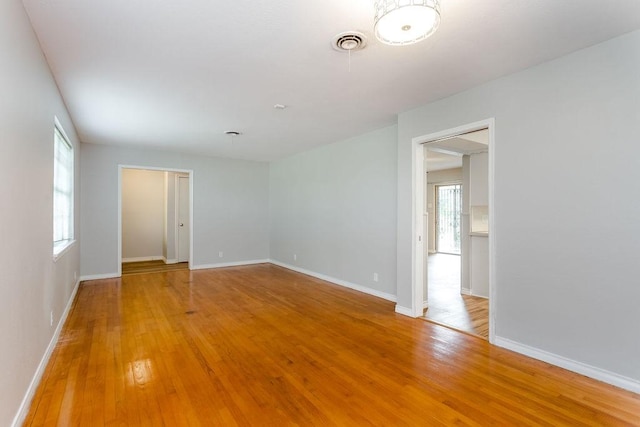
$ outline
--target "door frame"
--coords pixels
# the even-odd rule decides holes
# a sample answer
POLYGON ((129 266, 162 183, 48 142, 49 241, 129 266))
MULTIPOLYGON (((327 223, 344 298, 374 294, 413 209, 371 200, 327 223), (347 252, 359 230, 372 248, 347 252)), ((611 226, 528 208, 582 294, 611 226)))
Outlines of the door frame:
POLYGON ((117 223, 117 256, 118 262, 117 273, 117 277, 122 277, 122 175, 124 169, 131 169, 179 173, 188 175, 189 179, 189 218, 190 222, 189 245, 189 258, 188 265, 190 270, 193 265, 194 250, 193 245, 194 228, 193 221, 193 183, 194 175, 193 170, 187 169, 179 169, 160 167, 155 167, 138 165, 118 164, 118 170, 117 223))
POLYGON ((496 308, 496 283, 495 252, 496 233, 494 171, 495 173, 495 118, 487 119, 432 133, 412 138, 412 161, 415 172, 414 176, 412 200, 412 221, 414 233, 412 235, 412 317, 419 317, 423 315, 424 307, 424 293, 427 281, 426 257, 423 252, 428 230, 424 225, 425 193, 425 149, 424 144, 433 141, 487 128, 489 134, 488 149, 488 176, 489 238, 489 342, 493 344, 495 335, 495 320, 498 315, 496 308))

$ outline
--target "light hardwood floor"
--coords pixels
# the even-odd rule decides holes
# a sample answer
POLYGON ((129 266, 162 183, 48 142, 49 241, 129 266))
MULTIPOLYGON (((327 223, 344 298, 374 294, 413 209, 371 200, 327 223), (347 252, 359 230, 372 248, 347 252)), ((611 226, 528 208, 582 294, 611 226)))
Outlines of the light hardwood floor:
POLYGON ((266 264, 248 267, 142 274, 82 283, 61 337, 35 396, 25 425, 108 426, 247 426, 324 425, 355 426, 546 425, 640 425, 640 396, 487 344, 482 340, 437 325, 395 314, 393 303, 266 264))
POLYGON ((488 339, 489 335, 489 300, 481 297, 460 294, 460 256, 438 253, 429 255, 428 266, 428 298, 429 306, 424 315, 425 319, 462 331, 488 339))
POLYGON ((146 273, 153 273, 188 269, 188 262, 175 263, 171 264, 165 264, 165 262, 161 260, 156 260, 152 261, 128 262, 122 263, 122 274, 124 275, 146 273))

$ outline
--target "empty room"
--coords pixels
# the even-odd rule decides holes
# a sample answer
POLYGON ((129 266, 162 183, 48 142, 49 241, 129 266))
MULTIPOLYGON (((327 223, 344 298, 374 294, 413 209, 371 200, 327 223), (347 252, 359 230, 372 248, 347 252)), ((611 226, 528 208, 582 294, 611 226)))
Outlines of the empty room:
POLYGON ((640 201, 637 197, 640 171, 640 2, 633 0, 512 1, 402 0, 223 2, 197 0, 157 1, 6 0, 0 3, 0 96, 2 228, 0 300, 1 337, 0 426, 71 426, 456 425, 640 425, 640 279, 635 267, 640 249, 640 201))

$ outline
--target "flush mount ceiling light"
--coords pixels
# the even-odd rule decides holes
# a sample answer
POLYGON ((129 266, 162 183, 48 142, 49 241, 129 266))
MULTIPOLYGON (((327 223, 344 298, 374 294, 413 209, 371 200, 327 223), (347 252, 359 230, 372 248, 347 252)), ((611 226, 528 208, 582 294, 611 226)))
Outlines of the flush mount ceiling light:
POLYGON ((440 22, 440 9, 439 0, 375 0, 374 30, 376 37, 383 43, 391 45, 407 45, 416 43, 425 39, 436 31, 440 22))

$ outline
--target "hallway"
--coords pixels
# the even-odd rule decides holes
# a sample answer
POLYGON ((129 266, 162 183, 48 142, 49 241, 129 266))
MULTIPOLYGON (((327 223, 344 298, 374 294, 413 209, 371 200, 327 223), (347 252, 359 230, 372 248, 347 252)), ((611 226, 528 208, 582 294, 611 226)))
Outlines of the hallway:
POLYGON ((460 295, 461 268, 459 255, 437 253, 428 255, 428 299, 429 307, 425 312, 424 318, 431 321, 451 327, 455 329, 488 339, 489 333, 489 316, 488 299, 469 295, 460 295))

